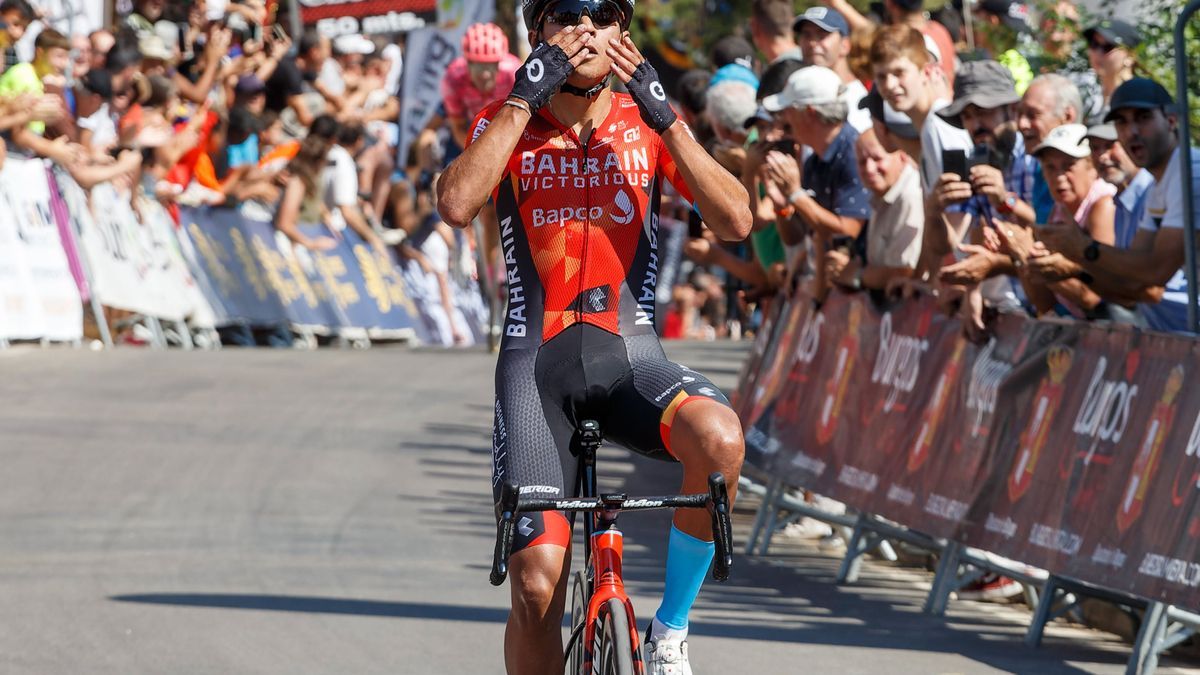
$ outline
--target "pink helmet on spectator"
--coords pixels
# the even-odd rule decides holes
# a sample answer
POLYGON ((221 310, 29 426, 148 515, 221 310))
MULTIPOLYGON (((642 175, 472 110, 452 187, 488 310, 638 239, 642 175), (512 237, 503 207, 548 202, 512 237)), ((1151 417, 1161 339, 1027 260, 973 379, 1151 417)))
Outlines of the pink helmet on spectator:
POLYGON ((475 23, 468 28, 462 40, 462 53, 467 60, 472 62, 499 63, 508 52, 508 39, 500 27, 493 23, 475 23))

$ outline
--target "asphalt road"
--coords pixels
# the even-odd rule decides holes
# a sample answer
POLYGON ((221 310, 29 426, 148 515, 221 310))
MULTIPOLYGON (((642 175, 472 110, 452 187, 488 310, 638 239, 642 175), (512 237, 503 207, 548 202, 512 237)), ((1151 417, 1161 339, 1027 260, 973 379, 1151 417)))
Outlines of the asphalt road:
MULTIPOLYGON (((0 356, 0 673, 502 673, 500 648, 509 590, 487 584, 493 533, 488 485, 493 357, 487 354, 382 348, 370 350, 173 352, 13 349, 0 356)), ((765 559, 739 557, 730 583, 705 587, 693 618, 692 656, 696 673, 1121 673, 1127 651, 1113 636, 1056 625, 1039 651, 1021 645, 1027 609, 954 601, 946 618, 929 618, 918 611, 931 577, 924 571, 868 562, 859 585, 840 588, 831 583, 838 560, 810 545, 784 541, 765 559)), ((627 580, 643 618, 651 615, 660 592, 667 514, 626 515, 627 580)), ((606 449, 602 454, 602 488, 648 493, 676 490, 679 468, 606 449)), ((710 374, 723 387, 733 382, 742 352, 739 345, 674 345, 675 358, 710 374)), ((745 533, 751 501, 739 507, 739 540, 745 533)))

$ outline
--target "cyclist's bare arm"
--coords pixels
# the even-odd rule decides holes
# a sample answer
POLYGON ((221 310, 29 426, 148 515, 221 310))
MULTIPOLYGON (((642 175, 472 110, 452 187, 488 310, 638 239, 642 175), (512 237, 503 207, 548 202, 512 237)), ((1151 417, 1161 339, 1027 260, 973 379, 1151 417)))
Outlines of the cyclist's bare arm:
MULTIPOLYGON (((486 202, 495 187, 503 177, 504 168, 516 147, 531 115, 523 109, 515 106, 505 105, 500 108, 487 127, 442 174, 437 186, 438 210, 444 221, 453 227, 466 228, 486 202)), ((552 36, 548 43, 559 47, 567 54, 572 67, 578 65, 587 55, 586 47, 591 35, 590 31, 566 29, 552 36)))
POLYGON ((462 228, 468 227, 503 176, 504 169, 518 142, 531 116, 522 109, 507 105, 500 108, 486 129, 443 173, 437 184, 438 210, 444 221, 453 227, 462 228))
POLYGON ((692 194, 707 226, 722 239, 728 241, 741 241, 749 235, 753 226, 753 218, 749 206, 749 195, 741 182, 716 162, 692 136, 684 124, 678 121, 661 135, 679 171, 692 194))
MULTIPOLYGON (((677 120, 660 134, 679 172, 694 198, 699 211, 707 225, 722 239, 728 241, 741 241, 749 235, 753 226, 753 216, 750 210, 748 192, 738 179, 724 169, 694 138, 684 124, 677 120)), ((626 31, 619 40, 614 40, 607 48, 617 76, 628 85, 636 69, 644 60, 626 31)))

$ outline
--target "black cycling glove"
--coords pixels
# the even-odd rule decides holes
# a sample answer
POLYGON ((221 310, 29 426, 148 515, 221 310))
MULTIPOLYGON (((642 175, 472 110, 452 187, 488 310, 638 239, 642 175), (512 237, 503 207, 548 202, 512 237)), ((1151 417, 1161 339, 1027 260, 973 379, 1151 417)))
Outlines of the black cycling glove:
POLYGON ((525 63, 516 73, 516 79, 510 95, 528 103, 534 113, 544 106, 566 80, 573 69, 566 54, 560 47, 543 42, 534 49, 525 63))
POLYGON ((640 114, 645 123, 660 134, 667 130, 677 119, 677 115, 667 101, 667 96, 657 73, 649 62, 643 61, 634 71, 630 80, 626 86, 632 97, 638 105, 640 114))

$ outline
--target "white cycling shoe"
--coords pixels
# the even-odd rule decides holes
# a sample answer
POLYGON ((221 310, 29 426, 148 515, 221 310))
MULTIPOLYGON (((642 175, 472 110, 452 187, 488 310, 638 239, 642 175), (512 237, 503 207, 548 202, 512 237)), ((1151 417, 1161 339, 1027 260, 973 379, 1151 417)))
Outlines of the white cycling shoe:
POLYGON ((672 640, 664 638, 652 641, 648 634, 644 648, 644 659, 647 675, 693 675, 688 659, 688 646, 686 640, 672 640))

